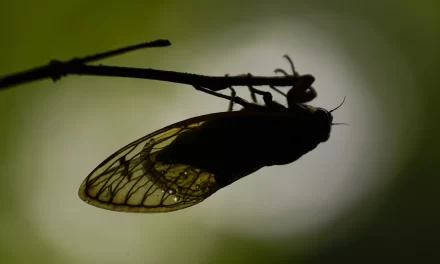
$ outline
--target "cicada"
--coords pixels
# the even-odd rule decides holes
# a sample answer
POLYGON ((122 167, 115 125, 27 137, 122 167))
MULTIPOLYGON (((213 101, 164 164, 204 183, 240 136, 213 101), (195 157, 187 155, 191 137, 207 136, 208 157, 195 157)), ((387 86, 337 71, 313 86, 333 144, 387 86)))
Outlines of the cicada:
MULTIPOLYGON (((330 111, 305 104, 316 98, 317 93, 311 85, 315 80, 311 75, 304 75, 296 86, 291 88, 286 95, 288 107, 274 101, 270 92, 261 91, 249 86, 254 103, 250 103, 236 95, 231 86, 231 96, 214 92, 202 87, 194 87, 198 90, 230 100, 228 112, 213 113, 192 118, 170 125, 135 141, 122 148, 103 161, 84 181, 79 190, 80 198, 90 204, 101 208, 118 211, 151 213, 175 211, 192 206, 204 200, 219 190, 240 179, 266 166, 290 164, 329 139, 333 118, 331 113, 341 106, 330 111), (256 104, 256 94, 263 95, 264 105, 256 104), (234 103, 244 106, 240 111, 232 111, 234 103)), ((295 70, 290 58, 286 57, 290 63, 294 74, 298 74, 295 70)))

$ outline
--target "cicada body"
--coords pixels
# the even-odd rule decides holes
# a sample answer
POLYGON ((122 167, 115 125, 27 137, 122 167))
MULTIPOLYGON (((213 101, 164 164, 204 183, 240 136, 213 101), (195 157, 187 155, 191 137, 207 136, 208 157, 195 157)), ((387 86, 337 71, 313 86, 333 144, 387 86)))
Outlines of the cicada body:
POLYGON ((192 118, 173 124, 144 137, 124 147, 105 160, 85 179, 80 188, 79 195, 81 199, 95 206, 116 211, 153 213, 174 211, 194 205, 204 200, 220 189, 266 166, 279 165, 291 163, 329 139, 333 118, 331 112, 324 109, 310 106, 303 103, 312 100, 317 94, 310 85, 314 80, 307 76, 302 86, 292 88, 287 96, 288 108, 273 101, 271 94, 250 87, 251 93, 255 99, 255 93, 263 95, 265 105, 249 103, 235 95, 235 91, 231 97, 217 94, 200 87, 194 88, 227 99, 243 106, 243 110, 210 114, 192 118))
POLYGON ((291 163, 316 147, 320 143, 328 140, 331 128, 332 114, 323 109, 308 107, 293 111, 287 108, 281 110, 273 111, 262 107, 258 109, 210 114, 189 119, 176 123, 144 137, 126 146, 112 155, 97 167, 84 181, 79 192, 80 198, 93 205, 111 210, 135 212, 162 212, 178 210, 197 204, 227 185, 256 171, 265 166, 280 165, 291 163))

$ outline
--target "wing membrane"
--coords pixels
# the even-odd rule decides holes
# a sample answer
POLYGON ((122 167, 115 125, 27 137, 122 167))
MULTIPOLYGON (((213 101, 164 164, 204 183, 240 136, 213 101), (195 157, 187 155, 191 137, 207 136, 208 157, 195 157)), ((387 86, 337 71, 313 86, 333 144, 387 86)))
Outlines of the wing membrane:
POLYGON ((166 164, 156 160, 156 156, 162 149, 170 144, 182 133, 189 132, 204 123, 203 118, 197 118, 180 122, 146 136, 124 147, 112 155, 99 165, 83 182, 79 191, 80 198, 88 203, 101 208, 118 211, 135 212, 167 212, 185 208, 201 202, 219 189, 217 185, 213 174, 184 164, 166 164))

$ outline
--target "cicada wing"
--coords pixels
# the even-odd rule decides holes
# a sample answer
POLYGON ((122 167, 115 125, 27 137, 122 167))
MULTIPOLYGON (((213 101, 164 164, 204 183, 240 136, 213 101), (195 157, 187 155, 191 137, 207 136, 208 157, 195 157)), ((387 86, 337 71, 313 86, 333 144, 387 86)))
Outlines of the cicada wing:
POLYGON ((173 142, 181 133, 189 132, 204 122, 191 123, 187 125, 181 125, 182 121, 179 126, 165 128, 138 140, 126 146, 112 155, 102 163, 85 179, 80 188, 79 193, 80 198, 91 205, 110 210, 130 212, 165 212, 179 210, 201 202, 219 189, 217 185, 213 174, 184 164, 166 164, 156 160, 157 154, 165 147, 173 142))

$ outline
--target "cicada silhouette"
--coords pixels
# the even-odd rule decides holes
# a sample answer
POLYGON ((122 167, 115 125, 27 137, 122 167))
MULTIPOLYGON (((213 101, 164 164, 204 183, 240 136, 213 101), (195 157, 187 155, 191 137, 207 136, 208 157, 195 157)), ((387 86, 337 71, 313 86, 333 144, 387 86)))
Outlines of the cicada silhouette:
MULTIPOLYGON (((220 189, 266 166, 281 165, 291 163, 329 139, 333 118, 331 113, 341 106, 330 111, 305 104, 314 99, 318 95, 312 85, 314 78, 309 75, 300 76, 295 70, 292 61, 286 56, 293 70, 293 74, 299 76, 299 82, 284 95, 287 100, 288 107, 273 101, 271 93, 249 87, 253 104, 237 96, 231 86, 231 96, 217 93, 202 87, 194 87, 198 90, 230 100, 228 112, 215 113, 191 118, 168 126, 135 141, 119 150, 102 162, 83 182, 79 191, 80 198, 88 203, 101 208, 118 211, 154 213, 174 211, 192 206, 204 200, 220 189), (265 105, 259 105, 256 100, 256 94, 262 95, 265 105), (234 103, 244 107, 239 111, 232 111, 234 103)), ((278 69, 275 71, 287 74, 284 70, 278 69)), ((277 88, 271 88, 281 93, 277 88)))

